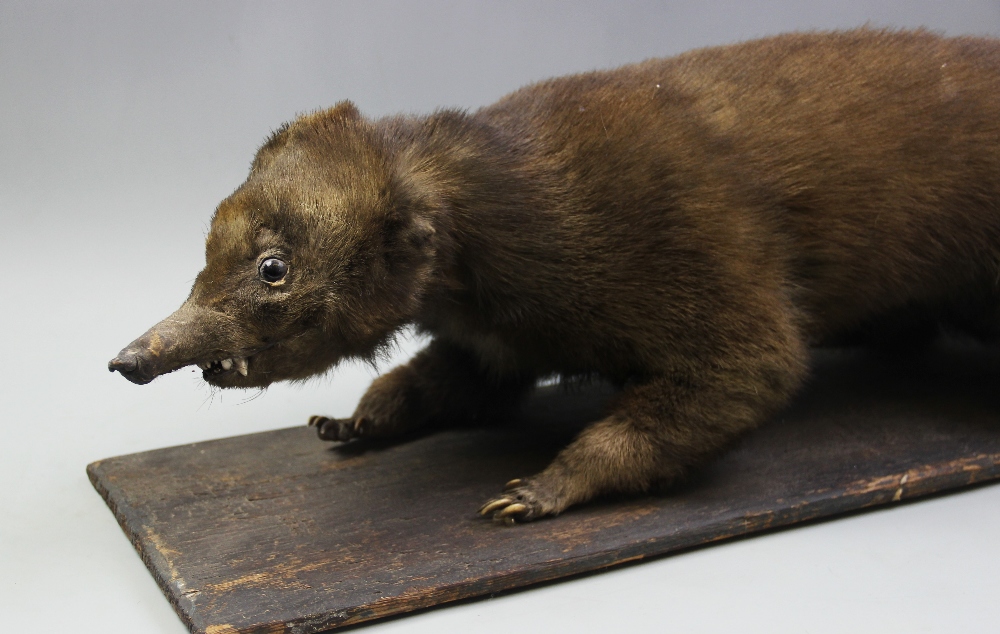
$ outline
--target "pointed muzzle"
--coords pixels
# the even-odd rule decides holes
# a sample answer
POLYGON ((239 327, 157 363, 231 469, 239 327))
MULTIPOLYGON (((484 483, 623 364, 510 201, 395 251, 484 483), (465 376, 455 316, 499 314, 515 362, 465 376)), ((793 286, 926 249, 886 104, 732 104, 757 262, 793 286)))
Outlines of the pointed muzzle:
POLYGON ((230 320, 222 313, 186 302, 180 309, 154 326, 120 352, 108 365, 109 371, 117 371, 130 381, 137 384, 146 384, 158 376, 204 360, 218 357, 219 351, 224 349, 232 331, 230 320))

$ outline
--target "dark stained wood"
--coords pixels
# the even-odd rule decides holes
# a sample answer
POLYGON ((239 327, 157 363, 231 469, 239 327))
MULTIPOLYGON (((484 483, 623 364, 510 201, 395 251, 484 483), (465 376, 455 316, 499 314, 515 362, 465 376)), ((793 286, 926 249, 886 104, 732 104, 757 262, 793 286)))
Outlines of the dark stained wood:
POLYGON ((539 470, 581 424, 598 417, 608 390, 599 386, 576 391, 542 390, 516 424, 500 428, 445 431, 393 445, 354 444, 331 448, 303 426, 117 457, 90 464, 87 472, 176 610, 192 631, 209 634, 282 632, 309 633, 602 568, 749 533, 960 487, 1000 477, 1000 354, 976 347, 951 346, 896 359, 864 352, 826 352, 817 354, 815 376, 794 405, 680 489, 669 494, 591 504, 552 519, 510 528, 478 518, 475 509, 509 479, 539 470))

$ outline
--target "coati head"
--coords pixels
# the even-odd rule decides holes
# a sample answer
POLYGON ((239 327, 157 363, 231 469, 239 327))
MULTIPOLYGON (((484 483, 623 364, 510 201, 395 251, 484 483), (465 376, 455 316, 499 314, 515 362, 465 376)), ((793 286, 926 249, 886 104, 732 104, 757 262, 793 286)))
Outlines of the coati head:
POLYGON ((418 181, 401 171, 389 138, 347 101, 328 110, 303 117, 279 129, 258 151, 247 180, 217 207, 206 242, 206 265, 196 279, 187 301, 175 312, 120 352, 108 368, 141 385, 160 375, 190 365, 200 365, 205 381, 220 387, 262 387, 279 380, 305 378, 325 371, 344 357, 368 357, 386 343, 398 329, 413 318, 435 268, 434 201, 413 184, 418 181))

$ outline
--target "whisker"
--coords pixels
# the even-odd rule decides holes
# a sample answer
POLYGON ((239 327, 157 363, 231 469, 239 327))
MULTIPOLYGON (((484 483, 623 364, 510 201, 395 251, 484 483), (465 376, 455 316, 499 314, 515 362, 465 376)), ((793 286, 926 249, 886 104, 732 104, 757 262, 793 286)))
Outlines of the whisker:
POLYGON ((251 396, 248 397, 244 400, 239 403, 239 405, 243 405, 251 402, 255 400, 261 396, 266 392, 266 387, 260 387, 262 388, 257 388, 257 392, 251 396))

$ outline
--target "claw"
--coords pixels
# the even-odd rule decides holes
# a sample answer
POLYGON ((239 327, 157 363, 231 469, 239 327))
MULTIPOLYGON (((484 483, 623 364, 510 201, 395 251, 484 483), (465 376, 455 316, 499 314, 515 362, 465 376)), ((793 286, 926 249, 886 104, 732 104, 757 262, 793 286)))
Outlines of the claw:
POLYGON ((511 517, 524 511, 528 508, 526 505, 519 503, 515 503, 509 505, 505 508, 495 513, 494 517, 501 519, 511 517))
POLYGON ((479 513, 484 516, 488 516, 492 512, 513 502, 511 498, 504 497, 487 503, 479 510, 479 513))
POLYGON ((309 427, 313 427, 318 425, 324 420, 323 416, 314 415, 309 417, 308 424, 309 427))
POLYGON ((517 487, 522 484, 522 479, 513 479, 505 483, 504 490, 509 490, 517 487))
POLYGON ((317 432, 318 437, 322 440, 334 440, 331 438, 325 422, 321 421, 317 421, 317 422, 314 426, 317 432))

